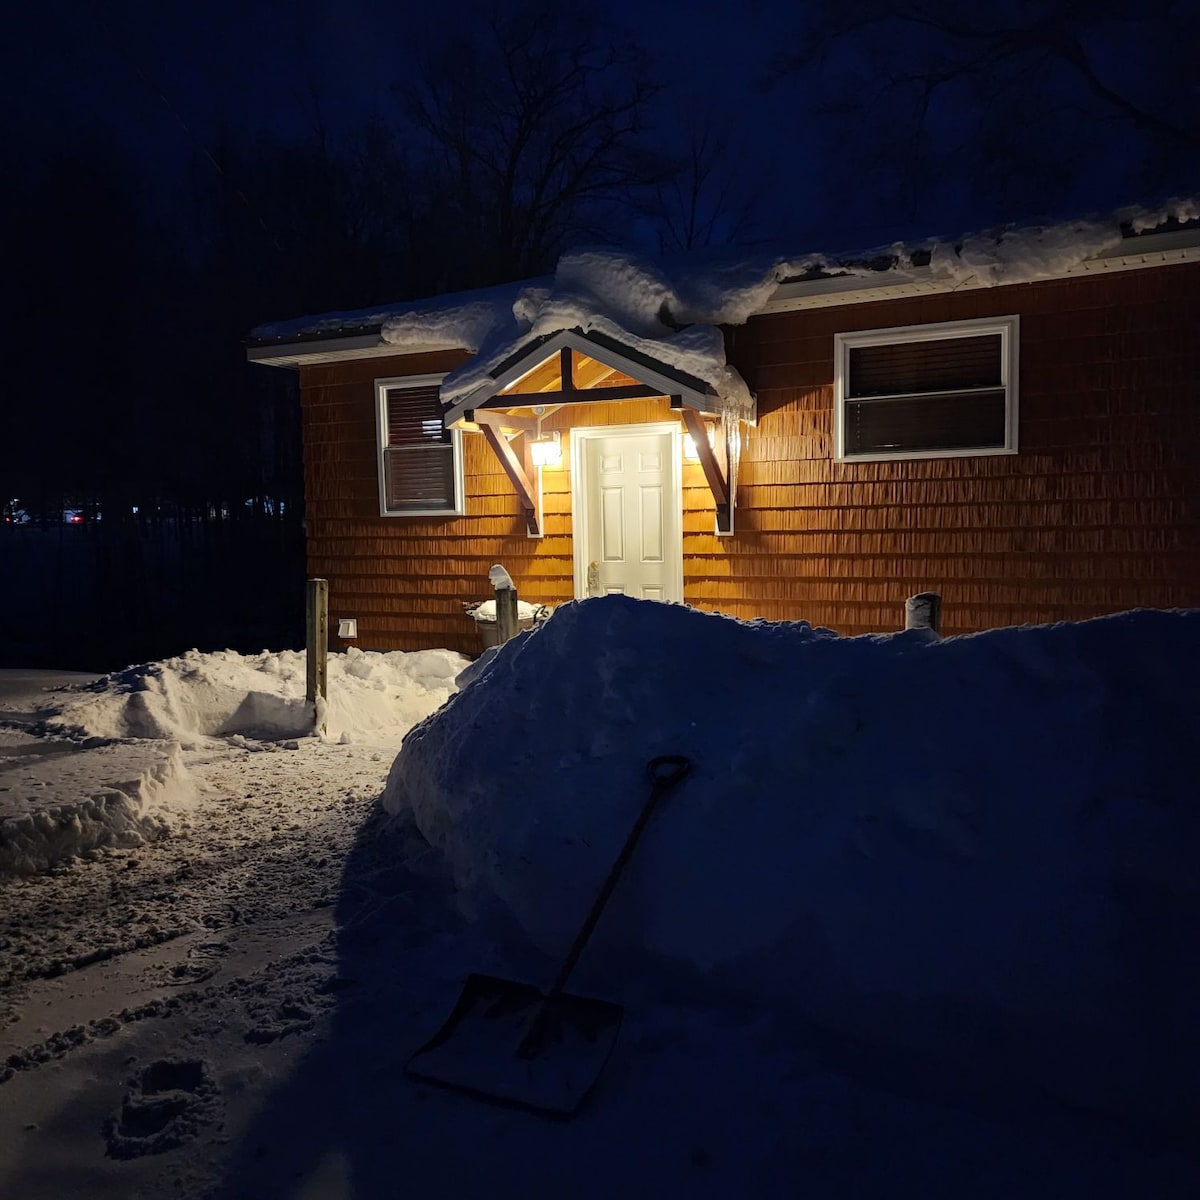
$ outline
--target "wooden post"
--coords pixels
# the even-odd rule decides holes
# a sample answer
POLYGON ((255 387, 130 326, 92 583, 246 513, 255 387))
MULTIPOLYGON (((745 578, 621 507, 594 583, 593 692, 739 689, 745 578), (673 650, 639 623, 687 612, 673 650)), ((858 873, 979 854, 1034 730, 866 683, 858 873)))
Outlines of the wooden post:
POLYGON ((495 591, 496 613, 499 642, 503 644, 515 636, 518 631, 518 593, 514 587, 497 587, 495 591))
POLYGON ((905 604, 905 629, 929 629, 936 633, 940 633, 941 596, 937 593, 927 592, 914 595, 908 598, 905 604))
POLYGON ((309 703, 315 704, 318 698, 324 701, 327 697, 328 607, 328 580, 317 578, 306 581, 306 648, 307 684, 306 697, 309 703))

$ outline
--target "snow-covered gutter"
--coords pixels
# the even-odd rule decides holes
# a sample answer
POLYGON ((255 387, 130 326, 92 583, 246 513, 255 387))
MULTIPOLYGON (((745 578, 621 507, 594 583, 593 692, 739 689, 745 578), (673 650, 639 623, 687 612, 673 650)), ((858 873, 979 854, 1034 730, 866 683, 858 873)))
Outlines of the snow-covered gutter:
POLYGON ((779 254, 739 252, 656 261, 619 249, 581 249, 562 256, 553 277, 350 312, 324 314, 260 326, 247 339, 250 361, 285 366, 455 349, 470 357, 445 381, 449 400, 458 399, 475 388, 517 347, 534 338, 566 330, 599 329, 637 349, 660 348, 666 360, 724 391, 728 385, 721 327, 741 325, 755 315, 1200 261, 1200 198, 1183 198, 1152 208, 1124 208, 1105 218, 1029 226, 1008 226, 950 240, 935 238, 850 254, 779 254))
POLYGON ((948 269, 936 270, 932 263, 916 267, 899 255, 894 266, 877 272, 877 278, 858 272, 849 271, 782 283, 759 312, 766 314, 883 300, 905 296, 939 294, 1011 284, 1122 271, 1200 261, 1200 228, 1190 228, 1123 239, 1092 256, 1030 264, 1028 277, 1022 272, 996 271, 996 264, 974 263, 969 256, 950 263, 948 269))

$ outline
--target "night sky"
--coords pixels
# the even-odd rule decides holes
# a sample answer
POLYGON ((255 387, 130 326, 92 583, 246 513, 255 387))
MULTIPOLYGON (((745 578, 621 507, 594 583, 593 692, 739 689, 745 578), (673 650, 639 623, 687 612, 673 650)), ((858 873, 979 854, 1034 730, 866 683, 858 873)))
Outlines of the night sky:
POLYGON ((489 105, 510 103, 491 24, 512 24, 518 5, 385 3, 380 0, 213 0, 205 5, 139 0, 41 0, 8 14, 1 43, 0 226, 7 232, 0 510, 4 526, 42 532, 0 542, 0 578, 21 579, 22 609, 0 615, 0 659, 105 663, 161 653, 212 620, 211 644, 278 644, 274 615, 292 602, 303 559, 301 446, 294 376, 246 364, 242 341, 255 325, 307 313, 357 308, 550 272, 560 251, 583 242, 618 241, 650 253, 745 244, 787 253, 861 251, 902 237, 951 236, 1000 223, 1063 219, 1200 192, 1200 0, 813 0, 809 3, 622 0, 578 10, 549 5, 537 10, 552 49, 587 38, 594 57, 629 37, 640 62, 600 76, 603 94, 657 85, 616 161, 620 184, 541 238, 495 235, 506 192, 455 177, 456 150, 487 148, 489 105), (249 513, 265 525, 239 541, 240 568, 208 533, 213 557, 170 558, 165 528, 242 521, 249 513), (697 131, 707 137, 695 238, 670 208, 697 131), (456 145, 414 122, 413 108, 439 92, 450 110, 467 112, 470 136, 456 145), (147 614, 129 623, 123 581, 146 572, 147 614), (111 645, 112 631, 154 623, 159 641, 111 645), (90 542, 62 543, 64 513, 82 514, 90 542), (455 37, 476 42, 475 64, 466 70, 455 37), (100 649, 86 650, 83 610, 100 649), (239 601, 213 593, 227 578, 239 601))
MULTIPOLYGON (((927 112, 922 151, 940 144, 939 169, 916 198, 898 200, 877 155, 885 148, 905 156, 894 96, 861 118, 843 120, 847 104, 866 99, 881 77, 867 39, 842 38, 825 57, 798 64, 781 61, 802 44, 806 19, 853 5, 731 4, 696 0, 612 0, 598 9, 613 31, 627 30, 647 54, 649 68, 664 88, 654 110, 655 133, 669 146, 685 113, 711 109, 721 115, 744 159, 739 173, 761 194, 754 235, 796 250, 865 248, 898 234, 957 233, 991 222, 1100 211, 1197 187, 1195 3, 986 3, 970 7, 996 23, 1083 10, 1093 18, 1076 24, 1099 83, 1118 99, 1102 103, 1072 71, 1026 63, 1017 74, 1018 88, 1041 106, 1032 118, 996 86, 973 93, 943 91, 927 112), (1117 111, 1127 97, 1189 129, 1192 139, 1167 148, 1152 169, 1140 161, 1140 148, 1151 132, 1117 111), (1006 168, 998 180, 970 186, 953 169, 975 142, 982 109, 1010 133, 987 152, 1006 168)), ((351 130, 373 111, 395 111, 391 86, 406 79, 432 41, 479 16, 473 6, 389 3, 378 0, 213 0, 205 5, 118 0, 103 5, 76 0, 51 0, 24 8, 7 27, 6 112, 18 115, 8 152, 33 161, 50 146, 107 136, 151 167, 146 193, 160 203, 179 172, 204 160, 222 126, 301 139, 321 124, 335 132, 351 130)), ((919 26, 884 22, 873 35, 892 48, 894 70, 918 65, 931 43, 919 26)), ((952 14, 961 6, 934 2, 890 5, 952 14)))

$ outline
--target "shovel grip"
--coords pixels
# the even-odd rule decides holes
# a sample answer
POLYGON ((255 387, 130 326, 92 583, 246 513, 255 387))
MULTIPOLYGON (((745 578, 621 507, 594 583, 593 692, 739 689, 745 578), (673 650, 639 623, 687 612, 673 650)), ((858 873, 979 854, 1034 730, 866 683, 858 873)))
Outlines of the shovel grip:
POLYGON ((547 995, 551 997, 563 990, 596 925, 658 802, 665 793, 681 781, 691 770, 691 761, 681 754, 655 757, 647 765, 647 774, 653 786, 650 794, 606 878, 547 995))

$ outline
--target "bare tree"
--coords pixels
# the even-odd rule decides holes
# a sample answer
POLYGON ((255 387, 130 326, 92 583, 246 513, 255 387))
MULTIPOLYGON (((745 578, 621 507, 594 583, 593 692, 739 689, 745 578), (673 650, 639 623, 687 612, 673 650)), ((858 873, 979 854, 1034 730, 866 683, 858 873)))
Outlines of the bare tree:
POLYGON ((850 169, 842 179, 843 197, 908 215, 928 210, 930 198, 954 189, 999 203, 1052 207, 1102 183, 1127 197, 1200 183, 1194 165, 1200 145, 1200 75, 1194 64, 1200 39, 1200 4, 1193 0, 972 0, 817 0, 804 10, 808 18, 798 33, 795 50, 775 63, 775 78, 801 82, 850 169))
POLYGON ((685 134, 685 149, 675 157, 667 156, 664 169, 649 188, 650 198, 647 207, 661 253, 679 253, 748 241, 754 234, 762 198, 770 189, 770 181, 764 178, 761 167, 752 168, 744 143, 738 142, 728 116, 711 108, 701 111, 689 106, 685 134))
POLYGON ((423 136, 431 167, 429 217, 442 244, 453 247, 461 273, 451 284, 464 286, 547 271, 562 248, 573 241, 601 236, 637 185, 645 181, 652 159, 642 147, 647 105, 659 89, 647 76, 640 54, 631 43, 608 34, 578 11, 536 2, 511 9, 491 6, 422 56, 425 66, 420 78, 397 89, 408 117, 423 136))

